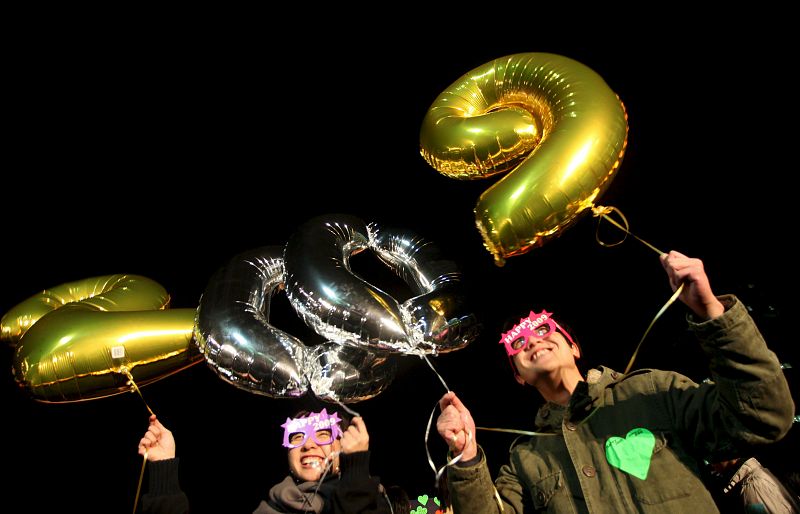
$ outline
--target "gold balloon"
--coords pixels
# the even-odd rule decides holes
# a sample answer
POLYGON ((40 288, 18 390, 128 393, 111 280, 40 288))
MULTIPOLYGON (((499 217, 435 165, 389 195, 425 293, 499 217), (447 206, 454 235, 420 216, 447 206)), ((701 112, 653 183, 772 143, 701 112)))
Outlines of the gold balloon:
POLYGON ((144 386, 203 360, 191 342, 196 309, 168 309, 170 296, 159 284, 145 277, 134 275, 107 275, 64 284, 37 294, 14 307, 0 320, 0 331, 4 340, 17 344, 12 371, 18 384, 29 391, 36 400, 47 402, 70 402, 104 397, 130 391, 129 377, 133 379, 137 386, 144 386))
POLYGON ((476 224, 497 265, 503 265, 507 257, 521 254, 548 241, 567 227, 607 189, 619 166, 627 143, 627 117, 621 101, 597 73, 581 63, 563 56, 545 53, 520 53, 496 59, 465 74, 438 96, 427 112, 420 133, 421 154, 430 165, 446 176, 461 179, 477 179, 512 170, 482 194, 475 208, 476 224))

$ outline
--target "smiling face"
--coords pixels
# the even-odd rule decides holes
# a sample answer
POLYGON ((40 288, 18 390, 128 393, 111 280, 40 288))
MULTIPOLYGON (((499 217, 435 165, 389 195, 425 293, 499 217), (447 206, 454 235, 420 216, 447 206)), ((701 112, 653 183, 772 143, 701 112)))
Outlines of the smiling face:
POLYGON ((552 313, 543 311, 538 314, 531 312, 510 330, 501 336, 500 343, 504 345, 514 368, 516 380, 521 384, 538 385, 543 378, 548 378, 554 383, 566 372, 579 374, 575 360, 580 357, 580 350, 571 337, 552 317, 552 313))
MULTIPOLYGON (((316 481, 320 479, 328 463, 326 461, 332 453, 340 451, 340 444, 338 439, 333 439, 330 430, 321 430, 316 432, 316 437, 307 437, 301 445, 288 450, 288 463, 291 474, 302 481, 316 481), (324 442, 331 441, 327 444, 320 444, 316 441, 324 442)), ((335 474, 339 470, 338 455, 333 460, 330 474, 335 474)), ((303 437, 302 433, 293 434, 296 443, 300 443, 303 437)))
POLYGON ((523 342, 518 343, 520 351, 511 357, 516 373, 516 379, 520 384, 527 383, 534 386, 542 380, 556 379, 565 372, 572 372, 579 373, 575 359, 580 358, 580 352, 577 346, 570 343, 558 330, 552 330, 543 339, 535 335, 525 336, 523 342))
POLYGON ((284 430, 284 436, 283 445, 288 448, 288 463, 291 474, 302 481, 316 481, 320 479, 325 471, 326 467, 330 464, 331 468, 330 474, 338 474, 338 453, 340 449, 339 437, 341 437, 340 420, 337 413, 328 414, 325 408, 319 413, 301 413, 296 419, 288 418, 282 426, 284 430))

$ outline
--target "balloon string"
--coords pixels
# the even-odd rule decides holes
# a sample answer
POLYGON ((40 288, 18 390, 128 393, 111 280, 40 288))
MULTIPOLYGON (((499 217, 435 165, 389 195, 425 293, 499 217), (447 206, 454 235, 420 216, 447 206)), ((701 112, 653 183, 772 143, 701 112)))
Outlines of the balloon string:
MULTIPOLYGON (((627 220, 622 212, 615 207, 593 206, 592 210, 595 216, 601 216, 608 221, 625 232, 631 235, 636 239, 662 256, 664 253, 651 244, 645 241, 629 231, 627 220), (624 227, 612 219, 607 215, 614 211, 623 219, 624 227)), ((683 290, 684 284, 681 284, 666 303, 660 309, 650 323, 639 342, 624 372, 627 376, 639 352, 643 342, 655 323, 663 314, 669 306, 675 302, 683 290)), ((534 436, 551 436, 557 434, 540 432, 501 428, 475 427, 479 430, 513 433, 514 434, 534 436)), ((621 243, 623 240, 613 244, 609 244, 600 240, 599 233, 596 233, 596 239, 602 246, 611 247, 621 243)), ((600 406, 596 406, 590 414, 583 419, 579 424, 583 424, 597 412, 600 406)), ((797 423, 798 416, 794 419, 797 423)), ((791 369, 791 364, 787 366, 791 369)))
MULTIPOLYGON (((653 250, 660 255, 664 255, 665 253, 646 241, 633 234, 629 229, 629 224, 623 213, 615 207, 599 206, 592 206, 592 212, 595 217, 601 217, 626 233, 626 237, 629 234, 649 248, 653 250), (625 226, 619 224, 608 215, 612 213, 617 213, 622 220, 625 226)), ((645 331, 636 348, 624 372, 625 375, 630 371, 637 356, 644 340, 657 320, 671 304, 675 302, 683 290, 683 284, 681 284, 666 303, 662 307, 654 317, 645 331)), ((596 234, 596 240, 603 246, 610 247, 615 246, 623 242, 625 238, 618 242, 613 244, 606 243, 599 239, 599 228, 600 224, 598 223, 596 234)))
POLYGON ((127 368, 123 366, 120 371, 122 373, 126 375, 129 381, 129 385, 131 386, 132 391, 136 392, 139 395, 148 411, 149 411, 150 415, 155 415, 153 411, 149 406, 145 400, 134 380, 130 372, 127 368))
MULTIPOLYGON (((320 477, 316 487, 313 494, 317 496, 320 488, 324 480, 328 473, 331 469, 333 465, 333 459, 341 453, 341 451, 332 451, 325 459, 325 468, 322 475, 320 477)), ((313 506, 310 499, 308 498, 306 494, 303 494, 303 503, 313 510, 313 506)))
POLYGON ((476 429, 481 430, 490 431, 511 433, 515 434, 535 436, 553 436, 557 434, 551 433, 530 431, 518 430, 514 429, 494 428, 476 426, 476 429))
MULTIPOLYGON (((476 426, 476 429, 488 431, 503 432, 517 434, 521 435, 538 436, 552 436, 557 435, 556 433, 548 432, 522 431, 524 430, 499 428, 479 427, 476 426)), ((596 406, 589 414, 575 425, 580 425, 587 422, 595 413, 599 410, 600 406, 596 406)))
MULTIPOLYGON (((644 333, 631 357, 630 361, 625 369, 624 373, 626 376, 632 367, 635 360, 646 337, 657 320, 661 317, 668 307, 677 300, 684 288, 683 282, 676 290, 667 302, 661 308, 652 320, 644 333)), ((475 429, 490 431, 503 432, 533 436, 542 436, 555 435, 557 434, 538 432, 499 428, 477 427, 475 429)), ((579 425, 588 421, 597 411, 600 407, 596 406, 591 413, 578 423, 579 425)), ((788 363, 784 366, 792 367, 788 363)))
MULTIPOLYGON (((629 234, 649 248, 661 255, 665 253, 646 241, 629 231, 629 225, 623 213, 615 207, 594 206, 592 209, 595 216, 600 216, 618 228, 629 234), (623 220, 624 227, 607 215, 615 211, 623 220)), ((657 320, 661 317, 668 307, 674 303, 683 291, 684 284, 681 284, 666 303, 660 309, 650 323, 639 342, 623 374, 629 372, 639 352, 643 342, 657 320)), ((448 462, 437 471, 428 447, 428 437, 436 407, 435 406, 429 418, 425 438, 425 444, 428 461, 436 476, 437 483, 442 473, 447 466, 457 463, 463 456, 463 452, 448 462)), ((553 436, 558 434, 552 433, 476 426, 477 430, 501 432, 532 436, 553 436)), ((596 238, 600 245, 608 247, 615 246, 622 243, 625 239, 613 244, 606 243, 599 239, 599 223, 596 238)), ((444 381, 424 354, 423 357, 448 391, 449 389, 444 381)), ((600 409, 597 405, 579 424, 585 423, 600 409)), ((794 422, 800 422, 800 416, 796 416, 794 422)), ((468 443, 473 434, 468 433, 468 443)))
POLYGON ((146 448, 143 456, 143 460, 136 491, 133 509, 133 514, 135 514, 137 509, 144 473, 147 460, 148 451, 146 448))
POLYGON ((662 306, 650 323, 639 342, 627 366, 624 371, 624 374, 627 375, 633 365, 643 342, 655 323, 672 303, 674 303, 682 292, 684 287, 683 282, 680 285, 666 303, 662 306))
MULTIPOLYGON (((428 444, 429 444, 429 435, 431 428, 432 422, 438 403, 437 403, 431 412, 427 425, 425 435, 425 446, 428 462, 435 474, 435 482, 434 487, 438 487, 440 479, 444 471, 447 467, 460 461, 463 456, 463 451, 453 458, 444 464, 441 468, 437 469, 431 455, 428 444)), ((464 449, 471 441, 473 436, 471 432, 467 429, 467 438, 464 449)))
POLYGON ((450 392, 450 388, 447 385, 444 380, 441 376, 436 370, 428 358, 424 353, 421 357, 425 360, 428 365, 433 371, 439 379, 442 384, 444 387, 446 392, 450 392))
POLYGON ((391 514, 395 514, 393 508, 392 503, 385 489, 382 489, 382 494, 389 507, 390 513, 391 514))
POLYGON ((335 397, 333 400, 344 410, 354 417, 361 417, 361 415, 357 412, 346 405, 337 399, 335 397))
POLYGON ((629 229, 629 224, 623 213, 615 207, 599 206, 593 206, 592 210, 594 217, 601 217, 613 225, 622 230, 626 233, 626 236, 618 242, 614 243, 606 243, 601 240, 599 236, 599 230, 600 224, 598 223, 596 231, 596 239, 599 244, 606 247, 612 247, 622 243, 629 234, 637 240, 660 255, 665 254, 663 252, 651 244, 632 233, 629 229), (624 227, 618 223, 609 216, 607 216, 613 212, 618 214, 622 220, 625 226, 624 227))

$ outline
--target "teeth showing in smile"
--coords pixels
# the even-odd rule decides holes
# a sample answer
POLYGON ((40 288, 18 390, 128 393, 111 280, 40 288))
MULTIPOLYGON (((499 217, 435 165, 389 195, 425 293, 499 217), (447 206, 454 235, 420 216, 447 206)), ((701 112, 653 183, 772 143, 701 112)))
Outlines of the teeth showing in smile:
POLYGON ((318 468, 321 467, 322 459, 316 456, 308 456, 301 459, 301 465, 308 467, 318 468))
POLYGON ((548 348, 544 349, 541 349, 536 351, 533 355, 533 362, 537 361, 540 357, 542 355, 548 352, 551 352, 552 350, 548 348))

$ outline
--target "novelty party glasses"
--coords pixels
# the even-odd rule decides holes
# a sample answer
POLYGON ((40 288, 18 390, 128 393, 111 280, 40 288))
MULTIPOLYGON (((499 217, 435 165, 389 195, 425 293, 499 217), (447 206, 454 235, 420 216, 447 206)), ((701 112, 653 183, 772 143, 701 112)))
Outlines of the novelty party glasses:
POLYGON ((337 413, 329 415, 324 408, 320 413, 311 413, 305 417, 292 419, 288 418, 285 423, 281 425, 284 429, 283 446, 291 449, 299 447, 305 444, 309 437, 318 445, 330 445, 336 438, 342 434, 339 424, 340 420, 337 413))
POLYGON ((527 343, 528 338, 543 339, 547 337, 552 331, 557 330, 564 335, 571 345, 575 346, 573 339, 552 317, 552 313, 548 313, 544 310, 539 314, 535 314, 532 310, 527 318, 523 318, 509 331, 502 334, 499 343, 505 345, 506 352, 510 357, 522 351, 527 343))

